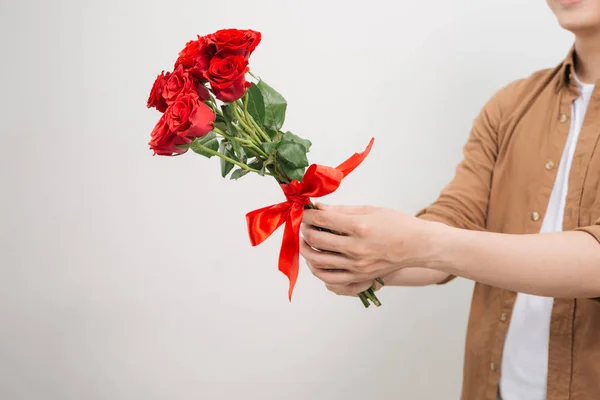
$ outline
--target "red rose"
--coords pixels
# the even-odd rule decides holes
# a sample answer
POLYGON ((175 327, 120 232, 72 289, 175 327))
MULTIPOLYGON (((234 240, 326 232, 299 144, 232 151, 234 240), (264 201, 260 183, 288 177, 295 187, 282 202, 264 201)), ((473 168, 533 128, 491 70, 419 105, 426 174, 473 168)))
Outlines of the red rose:
POLYGON ((249 70, 247 60, 241 56, 229 56, 224 59, 214 58, 209 69, 205 74, 206 79, 210 82, 212 90, 216 97, 220 100, 226 102, 234 102, 243 96, 250 84, 246 82, 245 75, 249 70))
POLYGON ((251 30, 225 29, 224 30, 220 30, 208 36, 208 41, 216 45, 216 56, 220 58, 224 58, 228 56, 235 55, 242 56, 247 59, 249 58, 251 54, 261 41, 261 33, 251 30))
POLYGON ((190 138, 200 137, 205 135, 213 129, 212 123, 216 120, 216 116, 210 107, 200 100, 196 93, 191 92, 180 95, 174 103, 170 105, 165 114, 169 130, 179 136, 184 136, 190 138))
POLYGON ((154 107, 161 112, 165 112, 168 106, 163 94, 164 89, 171 74, 163 71, 156 79, 151 90, 147 103, 147 107, 150 108, 154 107))
POLYGON ((166 114, 163 115, 156 125, 151 134, 151 140, 149 143, 150 148, 154 151, 154 155, 171 156, 174 154, 182 154, 187 151, 176 146, 181 145, 185 145, 191 143, 193 139, 183 136, 179 136, 171 131, 168 126, 166 114))
POLYGON ((208 41, 205 37, 198 36, 198 40, 193 40, 188 42, 183 50, 179 54, 179 56, 175 64, 175 67, 182 65, 190 74, 198 79, 203 80, 204 78, 204 74, 209 67, 210 63, 216 52, 216 46, 208 41))
POLYGON ((201 101, 207 101, 211 97, 205 86, 190 76, 188 72, 185 72, 183 66, 179 65, 172 74, 170 74, 163 91, 163 97, 165 100, 167 105, 170 105, 176 101, 177 97, 183 94, 191 92, 197 93, 201 101))
POLYGON ((215 119, 215 115, 211 109, 204 103, 199 98, 194 92, 181 94, 172 105, 171 104, 156 125, 151 134, 151 140, 149 144, 155 155, 171 156, 174 154, 181 154, 187 151, 178 147, 192 142, 194 138, 204 136, 213 129, 212 123, 215 119))

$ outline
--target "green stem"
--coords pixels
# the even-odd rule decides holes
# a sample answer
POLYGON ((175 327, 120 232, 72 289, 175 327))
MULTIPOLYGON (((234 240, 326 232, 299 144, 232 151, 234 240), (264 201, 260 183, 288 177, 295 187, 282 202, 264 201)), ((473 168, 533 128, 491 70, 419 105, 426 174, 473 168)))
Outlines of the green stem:
POLYGON ((275 178, 279 184, 288 184, 290 183, 289 179, 284 175, 286 174, 281 174, 275 166, 275 164, 270 164, 272 165, 267 166, 267 170, 272 173, 270 174, 275 177, 275 178))
POLYGON ((376 278, 375 281, 376 281, 382 285, 382 286, 386 286, 385 285, 384 281, 380 278, 376 278))
POLYGON ((359 295, 358 295, 363 304, 365 308, 368 308, 370 305, 369 301, 365 294, 363 293, 359 293, 359 295))
POLYGON ((211 94, 211 98, 210 101, 207 101, 209 107, 217 114, 223 117, 223 113, 222 112, 217 104, 216 100, 211 94))
POLYGON ((369 300, 371 300, 377 307, 381 306, 381 304, 371 288, 363 292, 369 300))
POLYGON ((226 161, 238 166, 243 169, 249 172, 252 172, 259 173, 260 171, 252 168, 245 164, 228 157, 221 153, 217 151, 211 149, 203 145, 196 142, 195 145, 201 147, 203 151, 209 154, 217 156, 225 160, 226 161))
POLYGON ((259 153, 265 160, 268 158, 268 154, 259 147, 257 146, 253 143, 250 144, 250 145, 252 149, 259 153))
POLYGON ((249 116, 250 118, 250 122, 253 126, 267 142, 271 142, 272 140, 251 116, 249 116))
POLYGON ((254 146, 260 145, 263 142, 257 136, 253 134, 251 135, 243 126, 237 125, 233 122, 232 125, 240 134, 243 137, 250 143, 254 146))
POLYGON ((249 139, 234 137, 227 134, 218 128, 214 127, 213 126, 213 131, 227 139, 231 141, 237 140, 240 144, 245 145, 251 148, 258 153, 259 156, 266 158, 268 158, 268 154, 265 152, 252 141, 249 139))
POLYGON ((268 154, 255 144, 252 140, 248 138, 244 138, 234 137, 213 126, 213 131, 227 139, 231 141, 237 140, 240 144, 245 145, 251 148, 261 157, 268 158, 268 154))
POLYGON ((254 131, 254 129, 247 124, 242 117, 239 112, 237 103, 231 103, 233 112, 234 115, 237 120, 251 137, 257 141, 255 143, 259 144, 263 141, 258 137, 254 131))
POLYGON ((256 122, 253 117, 252 117, 248 111, 247 106, 248 108, 248 101, 249 95, 247 91, 245 95, 244 95, 242 104, 244 113, 246 119, 254 128, 266 142, 270 142, 272 140, 271 139, 256 122))
POLYGON ((213 126, 213 131, 225 138, 231 141, 236 140, 241 143, 246 144, 254 144, 248 139, 235 137, 231 136, 218 128, 217 128, 213 126))

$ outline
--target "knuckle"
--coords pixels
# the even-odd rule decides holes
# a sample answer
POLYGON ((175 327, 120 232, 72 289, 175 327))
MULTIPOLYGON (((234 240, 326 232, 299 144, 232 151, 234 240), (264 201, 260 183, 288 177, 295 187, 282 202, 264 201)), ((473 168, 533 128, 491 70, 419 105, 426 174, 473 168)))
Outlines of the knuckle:
POLYGON ((302 236, 304 236, 310 231, 310 227, 307 224, 303 223, 300 228, 300 233, 301 231, 302 236))
POLYGON ((353 269, 356 270, 362 270, 364 266, 364 259, 360 258, 356 258, 358 259, 353 260, 352 265, 353 269))
POLYGON ((359 244, 354 246, 350 249, 351 253, 351 255, 358 257, 361 257, 366 255, 367 254, 367 250, 366 246, 362 245, 359 244))
POLYGON ((310 245, 314 238, 313 233, 313 231, 309 229, 307 229, 307 230, 303 232, 303 238, 305 242, 309 245, 310 245))
POLYGON ((357 270, 362 271, 361 273, 365 273, 369 266, 370 266, 370 262, 366 259, 364 258, 360 258, 354 261, 354 265, 357 270))
POLYGON ((369 227, 367 223, 362 220, 359 220, 353 223, 353 229, 354 233, 358 236, 367 236, 369 233, 369 227))
POLYGON ((307 252, 304 256, 305 260, 306 260, 307 264, 311 269, 315 268, 316 264, 315 258, 315 254, 311 252, 307 252))
POLYGON ((328 218, 324 215, 321 213, 317 213, 319 214, 316 214, 313 220, 314 225, 317 226, 323 226, 327 224, 328 222, 328 218))

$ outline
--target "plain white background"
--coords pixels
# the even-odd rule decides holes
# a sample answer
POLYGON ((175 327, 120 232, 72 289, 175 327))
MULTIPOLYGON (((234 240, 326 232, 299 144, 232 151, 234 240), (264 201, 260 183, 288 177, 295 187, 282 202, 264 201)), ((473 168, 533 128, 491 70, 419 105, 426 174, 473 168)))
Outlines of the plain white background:
POLYGON ((226 27, 249 28, 263 32, 263 40, 251 59, 251 68, 284 95, 290 104, 286 128, 313 141, 312 162, 335 165, 376 138, 371 156, 326 201, 332 203, 382 205, 414 213, 433 200, 452 176, 474 117, 493 92, 513 80, 559 63, 571 47, 572 37, 561 29, 543 1, 502 0, 422 1, 202 1, 106 0, 0 1, 1 86, 0 229, 0 398, 8 400, 253 399, 323 400, 353 399, 456 399, 460 394, 464 338, 472 283, 461 279, 443 287, 385 289, 380 294, 384 307, 365 310, 357 299, 338 297, 327 292, 303 265, 293 301, 287 302, 287 280, 276 267, 281 231, 260 247, 252 248, 246 235, 245 212, 282 200, 279 189, 272 180, 255 176, 235 182, 220 178, 218 162, 190 154, 175 159, 152 157, 146 143, 159 114, 144 107, 151 85, 160 70, 170 69, 177 53, 190 38, 226 27))

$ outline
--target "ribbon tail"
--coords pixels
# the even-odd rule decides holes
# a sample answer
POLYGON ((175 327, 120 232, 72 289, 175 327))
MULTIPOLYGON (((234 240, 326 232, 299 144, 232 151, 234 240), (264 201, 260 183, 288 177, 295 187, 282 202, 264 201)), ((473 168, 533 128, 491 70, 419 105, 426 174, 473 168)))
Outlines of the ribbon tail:
POLYGON ((372 138, 369 143, 367 147, 364 151, 360 153, 356 153, 349 158, 344 162, 335 168, 343 173, 344 178, 353 171, 357 167, 363 162, 370 152, 374 142, 374 138, 372 138))
POLYGON ((290 204, 286 202, 281 203, 259 209, 248 213, 246 216, 248 232, 252 246, 257 246, 263 242, 276 230, 285 222, 289 212, 290 204))
POLYGON ((294 204, 291 209, 286 222, 280 254, 279 261, 279 270, 289 278, 289 287, 288 296, 290 302, 299 272, 300 233, 300 228, 304 211, 302 205, 298 204, 294 204))

